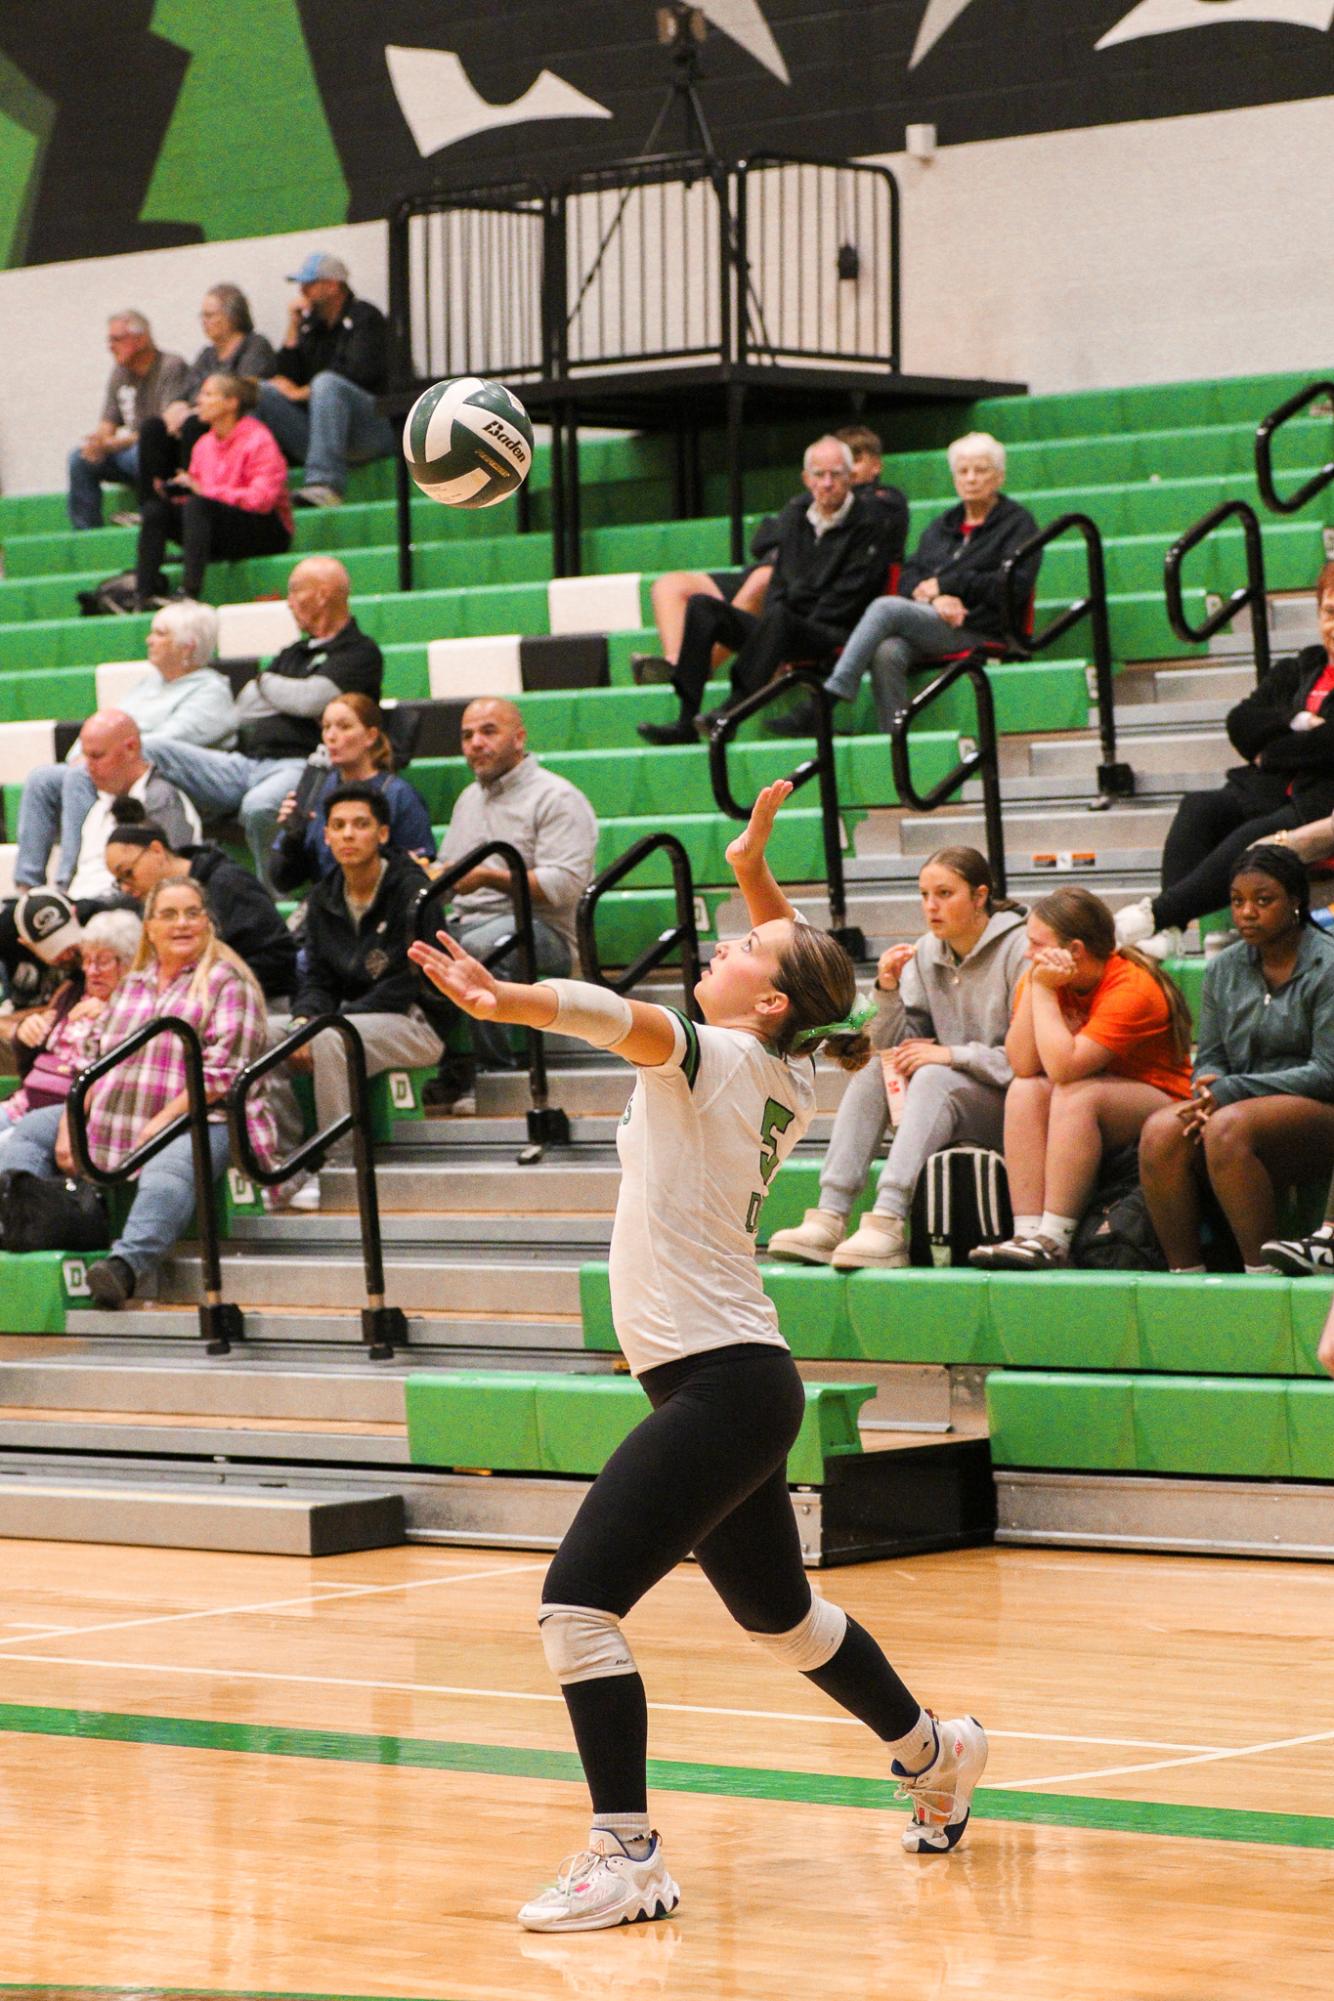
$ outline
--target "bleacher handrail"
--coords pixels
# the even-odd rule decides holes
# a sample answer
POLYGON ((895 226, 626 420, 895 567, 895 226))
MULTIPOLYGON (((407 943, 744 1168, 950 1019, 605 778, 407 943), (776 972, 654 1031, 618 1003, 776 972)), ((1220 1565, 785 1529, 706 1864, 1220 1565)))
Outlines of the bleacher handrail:
MULTIPOLYGON (((509 873, 514 932, 502 936, 481 958, 488 967, 518 945, 521 980, 531 984, 539 978, 531 892, 527 865, 515 846, 500 840, 480 843, 435 876, 417 906, 416 927, 418 937, 434 943, 434 926, 427 922, 429 913, 444 902, 463 877, 487 860, 498 859, 509 873)), ((566 1112, 550 1103, 543 1031, 530 1027, 525 1030, 528 1050, 530 1106, 526 1117, 530 1144, 569 1144, 570 1137, 566 1112)))
POLYGON ((298 1024, 288 1035, 241 1071, 227 1095, 226 1106, 234 1156, 246 1175, 259 1185, 271 1187, 319 1164, 331 1146, 351 1133, 367 1302, 362 1314, 363 1336, 372 1359, 387 1359, 408 1340, 403 1310, 386 1306, 381 1229, 371 1135, 369 1089, 363 1041, 351 1017, 329 1012, 298 1024), (266 1167, 256 1153, 246 1125, 247 1100, 256 1086, 306 1044, 327 1031, 336 1034, 342 1044, 349 1086, 349 1110, 303 1143, 275 1167, 266 1167))
POLYGON ((695 1019, 701 1018, 693 991, 701 976, 699 935, 695 909, 695 893, 689 856, 682 842, 670 832, 658 831, 638 840, 598 874, 583 892, 576 911, 576 932, 583 976, 624 995, 679 947, 685 1010, 695 1019), (596 915, 600 900, 653 854, 665 851, 671 864, 676 921, 614 979, 605 972, 596 942, 596 915))
POLYGON ((1167 617, 1174 633, 1186 643, 1204 644, 1245 609, 1251 608, 1252 647, 1257 683, 1269 673, 1271 662, 1266 585, 1261 527, 1257 514, 1248 502, 1235 498, 1224 501, 1205 514, 1170 547, 1165 557, 1164 580, 1167 617), (1247 584, 1235 590, 1199 625, 1192 624, 1185 610, 1181 572, 1185 557, 1209 538, 1221 525, 1236 518, 1241 523, 1245 545, 1247 584))
POLYGON ((81 1173, 105 1188, 126 1183, 163 1149, 188 1131, 191 1137, 197 1226, 204 1272, 204 1295, 197 1308, 201 1335, 210 1354, 228 1354, 233 1341, 244 1339, 244 1322, 240 1307, 223 1301, 218 1225, 215 1207, 215 1183, 207 1130, 209 1109, 200 1039, 193 1025, 174 1014, 150 1020, 79 1072, 72 1082, 68 1100, 70 1140, 81 1173), (92 1156, 87 1123, 87 1100, 92 1087, 153 1040, 166 1033, 183 1044, 188 1108, 150 1139, 136 1147, 113 1168, 101 1166, 92 1156))
POLYGON ((1006 869, 994 700, 983 650, 979 649, 951 665, 895 714, 890 734, 891 754, 895 784, 901 800, 917 812, 930 813, 950 800, 971 778, 981 777, 986 845, 996 896, 1006 896, 1006 869), (914 722, 963 678, 973 686, 977 718, 975 745, 927 794, 919 793, 912 779, 909 733, 914 722))
POLYGON ((831 934, 840 941, 856 961, 865 957, 865 940, 860 928, 848 925, 837 771, 834 752, 833 705, 821 674, 812 669, 798 668, 733 703, 716 715, 708 731, 710 779, 718 808, 730 818, 748 822, 754 804, 740 805, 732 793, 726 753, 741 724, 796 688, 803 688, 814 702, 816 754, 785 775, 795 791, 813 780, 818 781, 831 934))
POLYGON ((1310 382, 1271 412, 1258 426, 1255 435, 1255 460, 1257 485, 1264 503, 1270 510, 1282 514, 1295 514, 1334 480, 1334 459, 1329 460, 1298 489, 1286 497, 1280 496, 1275 485, 1272 452, 1274 438, 1287 423, 1307 409, 1317 397, 1324 395, 1334 407, 1334 380, 1324 379, 1310 382))
POLYGON ((1096 778, 1102 799, 1133 796, 1135 786, 1133 768, 1117 758, 1112 655, 1103 538, 1097 523, 1085 512, 1073 511, 1062 514, 1027 540, 1003 563, 1001 571, 1004 627, 1007 644, 1026 658, 1042 653, 1086 618, 1089 622, 1098 707, 1101 760, 1096 778), (1083 539, 1086 562, 1086 592, 1036 632, 1031 629, 1033 603, 1031 585, 1021 598, 1022 567, 1052 543, 1073 531, 1083 539))

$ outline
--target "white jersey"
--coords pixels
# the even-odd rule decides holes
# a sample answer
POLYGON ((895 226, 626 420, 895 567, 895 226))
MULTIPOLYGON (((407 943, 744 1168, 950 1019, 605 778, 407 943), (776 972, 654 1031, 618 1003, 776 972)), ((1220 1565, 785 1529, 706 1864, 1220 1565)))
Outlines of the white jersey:
POLYGON ((763 1291, 755 1260, 755 1241, 763 1199, 777 1168, 803 1136, 814 1112, 815 1097, 810 1060, 779 1058, 755 1034, 699 1025, 666 1009, 675 1027, 675 1049, 665 1065, 642 1069, 617 1135, 623 1173, 610 1250, 611 1303, 617 1338, 634 1374, 685 1356, 744 1341, 784 1346, 774 1307, 763 1291))

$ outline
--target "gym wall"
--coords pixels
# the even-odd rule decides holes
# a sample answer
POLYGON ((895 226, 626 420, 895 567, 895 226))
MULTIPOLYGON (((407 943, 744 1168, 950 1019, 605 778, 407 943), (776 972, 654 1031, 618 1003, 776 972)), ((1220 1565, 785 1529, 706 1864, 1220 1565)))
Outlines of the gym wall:
MULTIPOLYGON (((1334 0, 710 0, 700 99, 724 154, 766 149, 883 158, 899 173, 903 197, 904 366, 912 371, 1018 378, 1042 389, 1329 364, 1324 260, 1334 162, 1334 0), (936 126, 936 157, 909 160, 901 149, 908 124, 936 126)), ((396 193, 427 182, 552 175, 642 150, 657 121, 659 148, 684 139, 668 54, 656 45, 651 0, 453 0, 119 0, 6 0, 0 12, 0 314, 16 358, 0 401, 0 485, 12 492, 61 484, 63 453, 95 416, 106 371, 105 313, 132 304, 149 312, 161 345, 193 352, 201 290, 223 277, 244 285, 264 329, 278 335, 294 256, 317 242, 346 256, 357 290, 384 302, 383 213, 396 193)))

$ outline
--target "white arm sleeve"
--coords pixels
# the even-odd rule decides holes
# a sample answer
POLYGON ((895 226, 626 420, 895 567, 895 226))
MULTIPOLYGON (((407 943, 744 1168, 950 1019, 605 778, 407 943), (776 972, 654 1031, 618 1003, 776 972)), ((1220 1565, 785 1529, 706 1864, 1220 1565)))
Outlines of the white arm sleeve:
POLYGON ((634 1017, 628 1000, 604 987, 588 982, 559 978, 541 982, 557 999, 557 1013, 547 1029, 581 1039, 595 1047, 610 1048, 625 1039, 633 1027, 634 1017))

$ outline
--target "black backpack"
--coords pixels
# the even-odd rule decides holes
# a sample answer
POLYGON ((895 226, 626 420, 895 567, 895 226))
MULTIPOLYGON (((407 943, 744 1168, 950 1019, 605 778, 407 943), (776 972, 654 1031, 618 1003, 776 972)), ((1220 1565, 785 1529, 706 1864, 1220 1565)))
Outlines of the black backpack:
POLYGON ((1168 1267, 1152 1225, 1139 1176, 1137 1143, 1131 1143, 1108 1154, 1102 1165, 1092 1199, 1075 1232, 1071 1247, 1071 1262, 1075 1267, 1092 1270, 1165 1271, 1168 1267))
POLYGON ((981 1245, 998 1242, 1010 1235, 1013 1225, 1004 1158, 995 1150, 966 1145, 939 1151, 928 1158, 919 1176, 913 1196, 910 1227, 913 1262, 920 1265, 967 1266, 969 1252, 981 1245))

